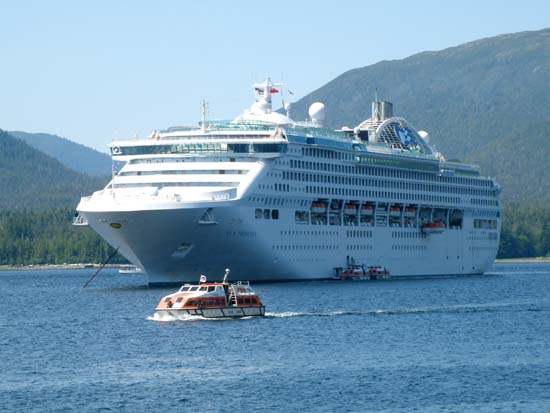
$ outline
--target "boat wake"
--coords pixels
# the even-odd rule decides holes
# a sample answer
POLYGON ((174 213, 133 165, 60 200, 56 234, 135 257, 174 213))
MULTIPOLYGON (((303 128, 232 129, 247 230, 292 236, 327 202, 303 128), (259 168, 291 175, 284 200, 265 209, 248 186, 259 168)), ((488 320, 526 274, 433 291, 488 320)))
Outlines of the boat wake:
POLYGON ((183 314, 177 316, 165 314, 161 315, 156 313, 152 316, 147 317, 147 320, 159 322, 183 322, 206 321, 216 321, 239 320, 244 320, 254 318, 250 316, 240 317, 229 317, 211 318, 213 317, 206 318, 199 315, 195 315, 183 314))
MULTIPOLYGON (((407 307, 391 309, 353 310, 346 310, 299 312, 266 312, 265 318, 317 317, 354 316, 382 316, 403 315, 428 313, 472 313, 502 311, 541 311, 541 307, 530 302, 509 302, 507 303, 493 303, 463 304, 448 306, 407 307)), ((248 319, 254 317, 228 318, 204 318, 200 316, 185 314, 174 316, 165 314, 161 315, 156 313, 146 319, 161 322, 186 321, 204 321, 239 320, 248 319)))
POLYGON ((279 313, 273 312, 266 312, 266 317, 271 318, 306 317, 323 317, 356 315, 361 316, 401 315, 428 313, 464 313, 487 312, 498 311, 516 308, 519 310, 534 311, 540 311, 540 307, 528 302, 515 302, 511 303, 492 303, 470 304, 463 304, 448 306, 438 306, 416 307, 389 309, 383 309, 348 311, 344 310, 334 311, 308 312, 283 312, 279 313))

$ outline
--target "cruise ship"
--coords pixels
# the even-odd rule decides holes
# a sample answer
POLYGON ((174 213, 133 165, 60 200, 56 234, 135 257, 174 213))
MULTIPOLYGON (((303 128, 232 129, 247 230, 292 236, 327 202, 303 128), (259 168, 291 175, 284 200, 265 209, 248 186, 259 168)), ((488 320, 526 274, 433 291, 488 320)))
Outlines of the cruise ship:
POLYGON ((351 262, 387 268, 393 277, 408 276, 481 274, 491 266, 498 252, 501 222, 500 187, 494 178, 482 176, 476 166, 446 159, 430 144, 428 133, 417 130, 403 118, 394 116, 391 102, 373 101, 371 117, 353 128, 329 129, 322 126, 327 108, 319 102, 310 105, 308 121, 295 121, 287 114, 273 110, 272 98, 284 87, 268 80, 254 85, 255 100, 251 107, 231 121, 207 121, 205 107, 198 127, 174 127, 154 132, 147 138, 114 141, 109 145, 113 160, 124 164, 105 188, 81 199, 73 224, 90 226, 134 265, 147 274, 150 285, 167 285, 195 281, 200 273, 214 278, 228 268, 240 279, 259 282, 331 279, 337 271, 351 262))

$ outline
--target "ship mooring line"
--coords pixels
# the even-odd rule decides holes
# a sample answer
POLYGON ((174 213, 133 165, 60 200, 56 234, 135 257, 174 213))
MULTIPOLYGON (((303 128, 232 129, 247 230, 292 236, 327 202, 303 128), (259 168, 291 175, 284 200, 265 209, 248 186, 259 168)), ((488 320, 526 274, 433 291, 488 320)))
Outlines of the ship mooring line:
POLYGON ((86 283, 83 287, 84 288, 86 288, 91 282, 99 273, 105 266, 114 256, 117 253, 119 249, 119 247, 118 246, 102 264, 100 267, 92 276, 86 283))

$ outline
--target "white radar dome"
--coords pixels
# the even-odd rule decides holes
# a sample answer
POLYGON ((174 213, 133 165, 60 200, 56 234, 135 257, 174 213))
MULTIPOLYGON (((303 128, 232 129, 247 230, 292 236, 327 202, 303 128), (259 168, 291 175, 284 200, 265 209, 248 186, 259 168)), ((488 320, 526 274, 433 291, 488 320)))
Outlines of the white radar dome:
POLYGON ((324 120, 326 113, 326 109, 324 104, 320 102, 314 102, 309 108, 308 113, 312 121, 317 122, 321 122, 324 120))
POLYGON ((418 133, 423 140, 427 143, 429 143, 429 133, 425 131, 418 131, 418 133))

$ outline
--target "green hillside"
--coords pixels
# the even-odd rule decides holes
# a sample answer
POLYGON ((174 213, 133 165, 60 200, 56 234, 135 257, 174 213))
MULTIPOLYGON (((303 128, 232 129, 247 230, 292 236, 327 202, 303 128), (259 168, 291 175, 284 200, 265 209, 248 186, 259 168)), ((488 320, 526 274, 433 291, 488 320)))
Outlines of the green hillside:
POLYGON ((9 131, 10 135, 24 141, 29 145, 54 158, 67 167, 77 172, 84 173, 89 175, 103 177, 111 174, 111 160, 110 156, 85 146, 55 135, 40 133, 29 133, 17 131, 9 131))
POLYGON ((90 194, 106 185, 108 178, 98 178, 78 173, 62 165, 58 161, 43 153, 31 147, 24 142, 11 136, 7 132, 0 130, 0 190, 0 210, 12 209, 41 210, 64 207, 75 208, 81 196, 90 194))
MULTIPOLYGON (((433 144, 448 158, 479 160, 482 171, 494 175, 505 182, 504 199, 530 199, 536 197, 550 199, 550 190, 532 191, 530 159, 539 159, 540 152, 548 153, 547 146, 534 144, 541 141, 549 134, 543 128, 527 125, 543 125, 550 121, 550 28, 540 31, 516 33, 484 39, 436 52, 423 52, 401 60, 385 61, 347 72, 293 104, 291 116, 295 119, 306 119, 308 106, 315 101, 322 101, 327 107, 326 125, 330 127, 355 126, 370 116, 371 103, 377 89, 379 99, 393 101, 396 115, 406 117, 417 129, 429 131, 433 144), (508 164, 523 165, 512 174, 502 175, 508 164), (511 142, 516 139, 521 148, 515 147, 511 142), (501 142, 505 142, 504 146, 497 150, 501 142)), ((550 172, 541 166, 537 168, 539 181, 550 179, 550 172)))
POLYGON ((532 124, 518 124, 516 128, 501 139, 490 142, 478 150, 471 153, 467 156, 466 161, 483 166, 483 174, 496 177, 503 188, 504 200, 518 204, 523 203, 527 204, 538 201, 550 199, 550 173, 548 169, 548 157, 550 153, 548 149, 548 140, 550 136, 550 120, 532 124))
MULTIPOLYGON (((106 185, 108 178, 98 178, 78 173, 62 165, 58 161, 0 130, 0 209, 0 265, 90 262, 101 262, 110 255, 112 248, 89 228, 78 228, 71 225, 75 208, 81 196, 90 194, 106 185)), ((122 257, 116 256, 114 262, 125 262, 122 257)))

